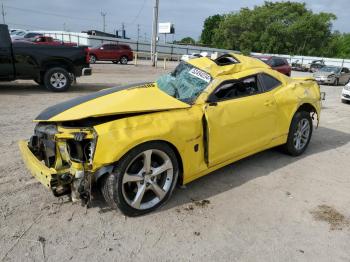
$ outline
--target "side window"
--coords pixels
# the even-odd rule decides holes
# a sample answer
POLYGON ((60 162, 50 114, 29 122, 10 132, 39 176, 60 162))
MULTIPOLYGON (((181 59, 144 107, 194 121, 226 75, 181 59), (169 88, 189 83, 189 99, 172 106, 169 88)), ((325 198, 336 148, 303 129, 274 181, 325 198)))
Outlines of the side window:
POLYGON ((275 66, 284 66, 285 65, 285 61, 283 59, 277 58, 275 60, 275 66))
POLYGON ((273 77, 267 74, 260 74, 260 77, 259 75, 262 85, 263 83, 264 91, 269 91, 281 85, 281 82, 273 77))
POLYGON ((224 83, 216 89, 216 90, 209 100, 221 101, 222 100, 235 99, 248 96, 254 95, 259 93, 258 81, 256 76, 252 76, 241 80, 235 81, 229 81, 224 83))
POLYGON ((103 45, 104 50, 111 50, 111 45, 110 45, 106 44, 108 45, 103 45))

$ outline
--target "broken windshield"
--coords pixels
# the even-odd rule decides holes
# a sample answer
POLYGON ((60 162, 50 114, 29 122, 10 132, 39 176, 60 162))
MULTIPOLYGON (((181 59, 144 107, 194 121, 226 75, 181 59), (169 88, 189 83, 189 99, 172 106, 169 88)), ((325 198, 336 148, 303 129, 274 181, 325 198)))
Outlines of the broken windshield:
POLYGON ((207 73, 189 64, 185 63, 180 63, 172 73, 165 75, 161 77, 156 81, 159 88, 160 89, 169 95, 187 103, 192 103, 209 84, 211 81, 211 76, 207 73))

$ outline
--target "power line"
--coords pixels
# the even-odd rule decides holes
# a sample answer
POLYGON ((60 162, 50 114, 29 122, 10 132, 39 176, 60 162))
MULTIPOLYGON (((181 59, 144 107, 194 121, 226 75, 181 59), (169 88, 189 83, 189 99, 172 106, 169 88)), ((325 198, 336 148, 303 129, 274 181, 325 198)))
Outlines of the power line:
POLYGON ((141 4, 141 9, 140 7, 139 11, 132 21, 133 22, 127 23, 130 25, 134 24, 141 14, 141 13, 143 10, 145 6, 146 0, 144 0, 142 6, 141 4))

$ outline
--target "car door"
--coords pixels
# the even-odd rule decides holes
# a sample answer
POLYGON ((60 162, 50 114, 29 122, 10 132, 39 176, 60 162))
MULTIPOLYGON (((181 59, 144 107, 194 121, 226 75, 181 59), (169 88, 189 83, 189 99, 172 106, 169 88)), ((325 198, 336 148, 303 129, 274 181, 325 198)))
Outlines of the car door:
POLYGON ((14 76, 14 68, 12 56, 11 40, 8 31, 7 26, 4 26, 0 25, 0 79, 12 79, 14 76))
POLYGON ((111 45, 106 44, 104 45, 99 48, 98 57, 99 60, 108 60, 108 56, 110 47, 109 46, 111 45))
POLYGON ((233 80, 222 82, 210 96, 205 110, 205 114, 207 126, 207 143, 208 149, 207 160, 210 166, 214 166, 221 163, 240 156, 266 147, 272 140, 275 136, 276 125, 277 121, 276 103, 271 92, 265 92, 257 75, 255 75, 239 80, 233 80))
POLYGON ((350 74, 350 72, 348 68, 343 67, 341 71, 341 73, 339 81, 340 84, 345 85, 349 82, 350 74))

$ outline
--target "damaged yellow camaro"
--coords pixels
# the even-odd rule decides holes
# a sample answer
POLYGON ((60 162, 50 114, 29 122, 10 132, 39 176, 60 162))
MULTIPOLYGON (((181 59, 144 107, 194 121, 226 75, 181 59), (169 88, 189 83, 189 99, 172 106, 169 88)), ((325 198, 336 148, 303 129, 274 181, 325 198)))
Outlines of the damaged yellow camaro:
POLYGON ((227 54, 215 60, 200 58, 179 64, 172 73, 161 77, 156 82, 108 89, 71 100, 46 109, 36 119, 37 124, 34 134, 29 141, 20 141, 20 148, 25 164, 34 176, 57 196, 71 194, 73 199, 89 199, 92 185, 100 186, 105 199, 112 208, 119 208, 125 215, 132 216, 144 214, 157 208, 169 199, 176 184, 185 184, 228 164, 266 149, 282 145, 286 152, 294 156, 302 154, 308 146, 312 134, 314 114, 319 119, 321 106, 319 85, 312 79, 295 79, 287 77, 273 70, 264 63, 252 58, 234 54, 227 54))

